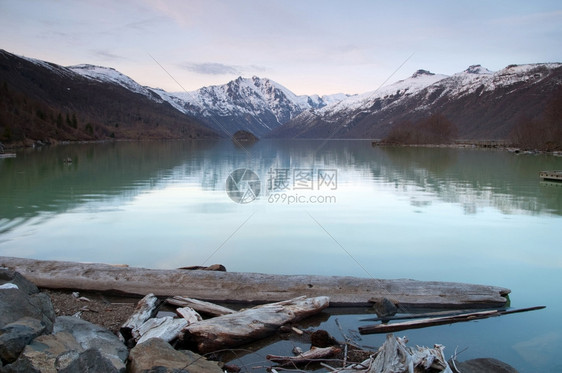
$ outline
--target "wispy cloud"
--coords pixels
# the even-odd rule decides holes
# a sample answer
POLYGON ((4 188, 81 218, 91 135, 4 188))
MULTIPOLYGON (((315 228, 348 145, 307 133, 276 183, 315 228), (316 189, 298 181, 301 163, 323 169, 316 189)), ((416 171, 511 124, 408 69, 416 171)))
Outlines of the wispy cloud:
POLYGON ((219 63, 185 63, 180 66, 185 69, 199 74, 212 75, 217 75, 238 74, 242 72, 235 66, 233 65, 227 65, 219 63))
POLYGON ((265 68, 258 66, 253 65, 249 66, 229 65, 220 63, 212 62, 206 63, 184 63, 180 65, 181 68, 198 74, 207 75, 238 75, 249 72, 254 72, 258 71, 262 72, 266 70, 265 68))
POLYGON ((133 29, 139 31, 145 32, 150 31, 154 31, 154 29, 157 25, 167 21, 169 18, 162 16, 155 16, 157 17, 143 18, 145 19, 135 20, 124 24, 125 28, 133 29))
POLYGON ((127 59, 126 57, 115 54, 107 50, 94 50, 93 53, 97 56, 102 58, 106 60, 113 60, 111 61, 119 60, 123 60, 127 59))

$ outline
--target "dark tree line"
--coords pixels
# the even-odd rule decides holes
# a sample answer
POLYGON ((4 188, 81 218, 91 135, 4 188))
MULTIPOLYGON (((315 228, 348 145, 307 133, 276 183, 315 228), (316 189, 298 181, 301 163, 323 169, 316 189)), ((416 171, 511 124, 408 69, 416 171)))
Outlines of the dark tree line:
POLYGON ((546 105, 542 115, 537 118, 529 118, 527 117, 521 118, 511 133, 510 139, 513 145, 526 149, 532 149, 548 151, 562 150, 562 90, 560 90, 550 99, 546 105))
POLYGON ((434 114, 427 118, 416 122, 407 121, 396 124, 390 131, 388 135, 384 138, 384 142, 394 144, 448 144, 453 142, 456 138, 458 134, 458 128, 442 114, 434 114))

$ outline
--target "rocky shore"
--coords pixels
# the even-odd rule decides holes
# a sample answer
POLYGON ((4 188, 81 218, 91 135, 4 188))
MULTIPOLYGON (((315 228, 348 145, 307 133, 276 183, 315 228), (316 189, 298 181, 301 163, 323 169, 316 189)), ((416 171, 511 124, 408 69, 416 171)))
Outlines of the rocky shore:
POLYGON ((63 372, 67 373, 84 372, 98 372, 102 373, 121 372, 223 372, 217 362, 212 362, 197 354, 190 351, 179 351, 161 339, 153 338, 130 349, 118 338, 114 331, 131 315, 136 303, 109 303, 100 298, 76 297, 68 292, 40 292, 38 288, 18 273, 7 269, 0 269, 0 372, 63 372))
MULTIPOLYGON (((142 298, 116 297, 100 292, 79 292, 71 290, 40 289, 16 271, 0 267, 0 372, 129 372, 190 373, 215 372, 238 372, 242 369, 234 365, 208 360, 207 356, 220 357, 215 353, 218 340, 231 338, 229 343, 236 344, 236 340, 222 334, 223 329, 228 334, 239 326, 254 337, 271 333, 281 333, 312 345, 309 351, 294 351, 295 356, 266 356, 271 361, 272 367, 261 366, 260 371, 271 371, 288 368, 307 367, 310 363, 314 369, 323 367, 336 372, 408 372, 407 364, 418 366, 430 356, 433 362, 419 372, 454 372, 461 373, 483 372, 512 373, 517 371, 503 362, 493 359, 476 359, 464 362, 445 361, 441 346, 413 349, 406 346, 407 339, 387 335, 387 341, 376 351, 366 350, 349 342, 339 342, 323 330, 299 330, 289 321, 299 312, 304 317, 322 310, 327 305, 321 297, 302 300, 290 300, 236 311, 220 306, 183 297, 175 297, 167 303, 195 302, 194 307, 207 307, 207 313, 226 313, 219 317, 202 320, 198 318, 191 324, 184 320, 188 331, 198 344, 196 349, 180 337, 158 335, 160 320, 183 320, 172 315, 153 294, 142 298), (133 334, 148 333, 134 338, 124 336, 124 326, 131 326, 133 334), (264 323, 262 312, 272 312, 275 316, 264 323), (204 356, 199 353, 206 345, 212 353, 204 356), (142 331, 150 321, 157 326, 151 330, 142 331), (139 328, 133 325, 138 320, 143 326, 139 328), (319 365, 319 361, 331 362, 331 366, 324 364, 319 365), (394 364, 398 362, 406 370, 401 370, 394 364)), ((184 306, 183 311, 194 309, 184 306)))

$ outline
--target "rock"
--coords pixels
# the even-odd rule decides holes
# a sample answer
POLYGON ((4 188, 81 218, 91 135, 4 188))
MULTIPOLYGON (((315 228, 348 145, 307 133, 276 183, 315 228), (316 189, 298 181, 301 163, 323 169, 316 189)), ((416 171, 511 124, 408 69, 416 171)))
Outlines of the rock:
POLYGON ((0 268, 0 284, 11 283, 17 285, 19 289, 23 291, 27 294, 30 295, 39 293, 39 290, 35 284, 28 280, 24 277, 18 272, 5 268, 0 268))
POLYGON ((224 265, 220 264, 212 264, 214 265, 206 266, 193 266, 181 267, 177 269, 192 270, 196 270, 213 271, 217 271, 226 272, 226 268, 224 265))
POLYGON ((57 335, 60 333, 70 333, 77 341, 83 350, 95 349, 100 351, 103 357, 108 359, 118 371, 125 371, 125 364, 128 354, 128 349, 115 335, 108 330, 104 328, 81 319, 69 316, 61 316, 56 318, 53 332, 57 335))
POLYGON ((24 349, 32 340, 45 332, 46 328, 39 320, 28 317, 23 317, 17 321, 6 325, 0 329, 0 358, 4 364, 11 363, 15 361, 24 349))
POLYGON ((192 373, 223 373, 218 364, 207 360, 202 356, 190 351, 176 351, 169 343, 157 338, 153 338, 138 344, 131 350, 129 357, 129 373, 153 372, 164 373, 170 372, 179 373, 187 372, 192 373))
POLYGON ((51 325, 53 325, 56 315, 52 302, 48 294, 44 293, 39 293, 31 296, 30 302, 41 311, 42 315, 41 321, 44 322, 47 328, 46 333, 51 332, 52 328, 51 325))
POLYGON ((42 335, 34 339, 24 350, 16 361, 9 365, 3 366, 3 372, 33 372, 56 373, 59 369, 63 369, 73 361, 83 349, 73 336, 70 333, 62 332, 55 335, 42 335))
POLYGON ((0 328, 1 328, 24 317, 30 317, 40 321, 46 326, 46 334, 52 331, 55 314, 53 306, 48 295, 43 293, 29 295, 20 289, 4 289, 0 290, 0 328))
POLYGON ((383 299, 369 300, 374 302, 373 308, 379 318, 384 318, 393 316, 399 311, 395 303, 387 298, 381 298, 383 299))
POLYGON ((311 334, 311 345, 314 347, 318 347, 323 348, 332 346, 339 345, 339 342, 328 333, 327 331, 321 329, 316 331, 311 334))
POLYGON ((120 372, 113 364, 110 360, 105 357, 97 349, 89 349, 79 354, 64 368, 58 370, 58 373, 73 373, 77 372, 84 373, 115 373, 120 372))
POLYGON ((109 331, 101 327, 80 319, 66 316, 57 317, 54 327, 54 334, 39 336, 26 346, 23 351, 15 362, 2 368, 6 372, 63 372, 67 373, 74 372, 125 372, 125 364, 128 354, 127 348, 109 331))
MULTIPOLYGON (((459 372, 466 373, 479 373, 483 372, 490 373, 517 373, 517 370, 508 364, 496 359, 492 358, 476 358, 478 359, 473 359, 462 362, 455 362, 454 364, 459 372)), ((448 364, 451 365, 453 368, 453 364, 448 364)))

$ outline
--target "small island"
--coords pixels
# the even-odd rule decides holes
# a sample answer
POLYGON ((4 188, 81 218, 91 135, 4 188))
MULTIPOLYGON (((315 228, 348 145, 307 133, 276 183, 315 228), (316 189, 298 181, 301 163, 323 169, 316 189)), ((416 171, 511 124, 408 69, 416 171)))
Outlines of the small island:
POLYGON ((252 133, 248 131, 243 130, 239 130, 232 136, 232 140, 236 143, 247 143, 252 144, 258 141, 259 139, 252 133))

